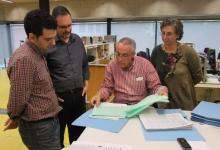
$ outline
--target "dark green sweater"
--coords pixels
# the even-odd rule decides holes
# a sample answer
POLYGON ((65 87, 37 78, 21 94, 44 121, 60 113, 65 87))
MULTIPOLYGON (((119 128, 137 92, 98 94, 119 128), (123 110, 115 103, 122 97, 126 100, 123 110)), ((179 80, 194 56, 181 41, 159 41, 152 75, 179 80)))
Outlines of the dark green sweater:
POLYGON ((173 69, 170 69, 167 65, 167 60, 168 54, 163 50, 162 49, 161 45, 155 47, 151 55, 151 61, 154 66, 156 69, 160 78, 162 84, 168 87, 169 93, 169 97, 170 103, 168 104, 168 108, 180 108, 186 110, 191 110, 195 107, 197 103, 194 85, 198 83, 202 80, 202 71, 199 58, 194 49, 183 44, 180 44, 177 49, 175 54, 176 61, 173 67, 173 69))

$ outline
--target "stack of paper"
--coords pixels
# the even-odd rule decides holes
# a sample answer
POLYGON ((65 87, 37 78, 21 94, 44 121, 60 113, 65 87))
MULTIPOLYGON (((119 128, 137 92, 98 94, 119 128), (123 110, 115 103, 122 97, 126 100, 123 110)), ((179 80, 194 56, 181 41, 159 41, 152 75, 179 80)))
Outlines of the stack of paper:
POLYGON ((211 125, 218 126, 220 127, 220 104, 213 103, 204 101, 203 101, 198 104, 196 108, 194 108, 193 112, 192 110, 191 120, 207 124, 211 125))
POLYGON ((137 104, 128 106, 128 108, 126 110, 126 117, 132 117, 139 114, 139 113, 153 104, 159 102, 163 102, 168 103, 169 101, 167 96, 151 95, 149 96, 148 96, 142 100, 138 103, 137 104))
POLYGON ((149 110, 144 112, 140 114, 139 113, 139 117, 143 125, 146 130, 163 130, 180 129, 191 129, 192 127, 192 123, 191 123, 187 120, 179 113, 167 114, 160 115, 155 111, 153 114, 152 111, 149 111, 150 109, 149 110))
POLYGON ((167 96, 151 95, 142 100, 138 103, 134 105, 129 105, 129 106, 122 104, 115 104, 103 103, 98 107, 94 107, 91 117, 96 118, 110 119, 113 118, 129 118, 134 116, 138 114, 142 111, 147 108, 154 103, 159 102, 169 102, 167 96))
POLYGON ((91 115, 89 116, 93 118, 106 119, 114 119, 112 120, 116 119, 125 118, 126 116, 126 112, 125 114, 127 106, 126 104, 111 103, 105 102, 106 103, 101 103, 99 107, 94 107, 91 115))
MULTIPOLYGON (((175 140, 179 137, 182 137, 186 139, 186 140, 193 141, 203 141, 205 140, 202 136, 196 129, 197 128, 192 127, 191 129, 185 129, 167 130, 146 130, 143 125, 143 133, 146 140, 159 141, 177 141, 175 140)), ((185 119, 186 115, 179 109, 156 109, 157 115, 161 115, 168 114, 178 113, 182 115, 185 119)), ((147 109, 148 113, 155 114, 155 110, 153 111, 149 109, 147 109)))

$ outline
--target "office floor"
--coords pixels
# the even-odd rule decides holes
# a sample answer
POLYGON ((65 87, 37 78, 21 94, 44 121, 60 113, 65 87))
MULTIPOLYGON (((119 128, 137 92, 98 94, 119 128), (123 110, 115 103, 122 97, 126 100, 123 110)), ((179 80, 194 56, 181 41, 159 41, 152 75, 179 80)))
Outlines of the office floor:
MULTIPOLYGON (((13 130, 5 131, 5 132, 3 131, 4 127, 4 123, 7 118, 6 111, 7 104, 9 92, 10 86, 6 71, 5 69, 0 69, 0 140, 1 150, 25 150, 27 149, 22 142, 19 134, 17 129, 13 130)), ((64 143, 66 146, 69 145, 68 138, 68 134, 66 131, 65 135, 65 139, 64 143)))

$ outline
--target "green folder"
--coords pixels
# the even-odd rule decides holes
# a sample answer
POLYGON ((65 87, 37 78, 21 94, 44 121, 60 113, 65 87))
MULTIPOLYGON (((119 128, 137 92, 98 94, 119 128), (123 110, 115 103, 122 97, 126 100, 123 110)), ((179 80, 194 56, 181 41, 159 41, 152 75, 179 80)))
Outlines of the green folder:
POLYGON ((126 117, 128 117, 129 118, 139 114, 139 113, 153 104, 157 102, 169 102, 168 98, 167 96, 151 95, 149 96, 148 96, 142 100, 138 103, 133 105, 127 106, 126 113, 126 117))
POLYGON ((94 118, 101 118, 105 119, 105 115, 107 118, 110 117, 121 118, 125 118, 126 116, 126 111, 127 105, 125 104, 109 103, 101 103, 99 107, 94 107, 92 112, 92 116, 94 116, 94 118))
POLYGON ((145 98, 138 103, 137 104, 126 106, 128 105, 113 103, 103 103, 98 107, 94 107, 92 112, 91 117, 98 118, 96 117, 105 119, 109 117, 122 118, 129 118, 139 114, 142 111, 150 106, 154 103, 159 102, 169 102, 167 96, 151 95, 145 98))

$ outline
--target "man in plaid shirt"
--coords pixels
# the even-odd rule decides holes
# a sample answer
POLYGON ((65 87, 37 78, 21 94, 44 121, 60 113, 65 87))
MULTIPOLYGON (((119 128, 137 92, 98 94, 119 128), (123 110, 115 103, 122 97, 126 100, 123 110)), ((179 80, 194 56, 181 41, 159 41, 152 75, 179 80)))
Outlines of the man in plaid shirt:
POLYGON ((42 10, 37 9, 29 12, 25 17, 24 22, 25 31, 27 35, 27 39, 24 44, 13 53, 9 61, 7 73, 9 77, 11 86, 8 104, 8 111, 9 119, 5 123, 5 130, 14 129, 18 127, 23 143, 31 150, 60 150, 61 148, 59 136, 59 122, 56 116, 61 109, 58 103, 58 98, 55 93, 44 56, 48 48, 54 46, 55 42, 56 29, 57 25, 55 19, 47 13, 42 10))

